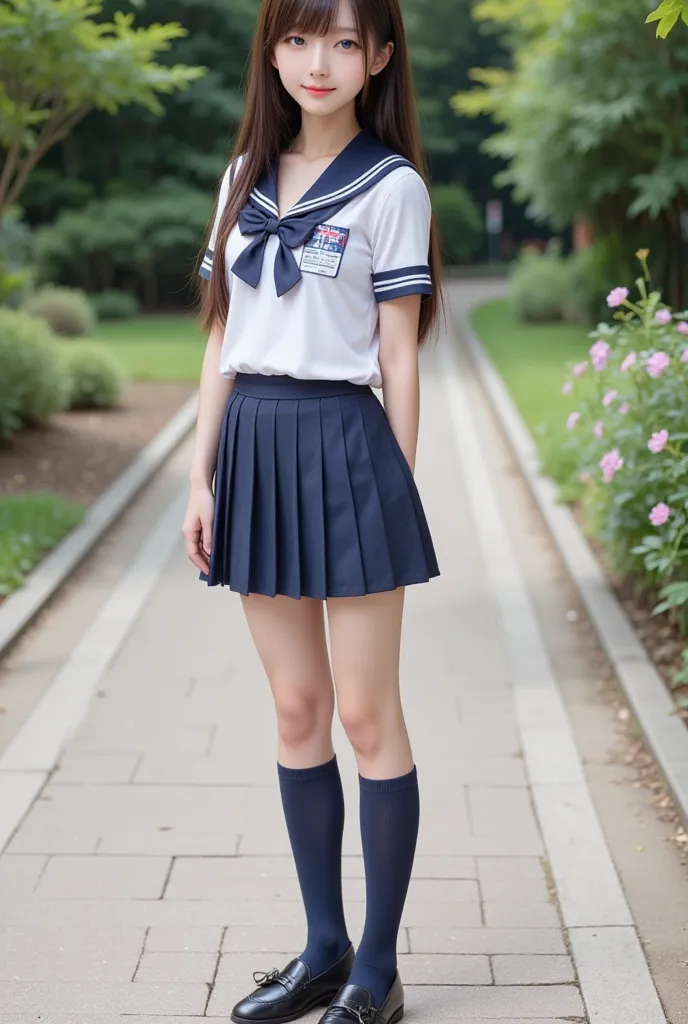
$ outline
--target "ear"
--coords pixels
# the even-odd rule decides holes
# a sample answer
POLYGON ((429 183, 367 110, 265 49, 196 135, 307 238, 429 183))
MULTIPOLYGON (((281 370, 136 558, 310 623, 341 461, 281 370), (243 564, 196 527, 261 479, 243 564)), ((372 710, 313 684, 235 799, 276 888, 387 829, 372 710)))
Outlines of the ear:
POLYGON ((378 52, 370 67, 370 75, 378 75, 388 64, 394 52, 394 44, 391 40, 378 52))

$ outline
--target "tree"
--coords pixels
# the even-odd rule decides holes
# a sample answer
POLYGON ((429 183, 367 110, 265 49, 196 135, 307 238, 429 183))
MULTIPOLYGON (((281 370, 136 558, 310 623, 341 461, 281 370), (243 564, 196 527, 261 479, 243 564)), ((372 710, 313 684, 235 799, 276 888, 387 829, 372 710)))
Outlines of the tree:
POLYGON ((477 9, 481 17, 509 6, 514 20, 508 25, 513 53, 513 71, 488 69, 475 72, 480 88, 455 100, 457 111, 469 114, 488 112, 502 129, 487 142, 488 150, 510 162, 501 180, 514 188, 517 197, 527 201, 532 215, 560 229, 578 215, 588 217, 602 233, 629 238, 640 232, 647 238, 659 235, 671 266, 673 300, 681 302, 685 243, 682 230, 688 193, 688 109, 685 101, 688 76, 688 38, 680 32, 659 51, 640 20, 641 0, 609 0, 602 6, 594 0, 552 0, 509 0, 508 4, 489 3, 477 9), (533 19, 534 10, 540 16, 539 26, 533 19))
POLYGON ((94 20, 102 12, 103 0, 4 0, 0 8, 0 150, 5 158, 0 176, 0 214, 18 199, 33 169, 52 146, 66 138, 91 109, 96 108, 112 114, 128 103, 139 104, 157 116, 164 112, 158 95, 183 89, 204 73, 205 69, 177 64, 167 68, 153 59, 187 31, 178 24, 154 24, 147 28, 133 28, 133 15, 116 12, 111 23, 94 20))

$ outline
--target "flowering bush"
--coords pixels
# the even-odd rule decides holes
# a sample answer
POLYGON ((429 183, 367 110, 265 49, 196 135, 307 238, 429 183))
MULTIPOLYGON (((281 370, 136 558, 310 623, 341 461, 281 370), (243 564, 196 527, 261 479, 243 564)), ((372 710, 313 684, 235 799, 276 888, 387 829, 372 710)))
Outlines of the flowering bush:
POLYGON ((646 587, 661 588, 662 603, 654 611, 675 608, 684 630, 688 630, 688 375, 688 312, 675 313, 664 305, 659 291, 650 290, 646 249, 637 254, 644 274, 636 281, 639 296, 634 302, 627 287, 615 287, 607 297, 608 306, 615 310, 613 324, 601 323, 591 334, 590 362, 575 365, 561 392, 580 396, 577 410, 569 415, 567 425, 575 455, 579 481, 584 485, 584 499, 597 534, 604 543, 617 570, 639 576, 646 587), (593 385, 581 396, 579 380, 592 377, 593 385))

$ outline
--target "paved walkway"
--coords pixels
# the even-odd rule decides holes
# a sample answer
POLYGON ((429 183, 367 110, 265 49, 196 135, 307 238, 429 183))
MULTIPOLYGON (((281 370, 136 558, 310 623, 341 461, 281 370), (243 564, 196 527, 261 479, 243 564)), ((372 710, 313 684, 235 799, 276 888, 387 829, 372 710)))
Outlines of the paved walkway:
MULTIPOLYGON (((200 587, 178 541, 191 443, 174 456, 149 492, 11 660, 0 680, 0 696, 8 711, 0 738, 0 774, 20 778, 39 771, 66 731, 72 734, 57 767, 0 857, 0 1024, 104 1024, 111 1021, 182 1023, 204 1015, 221 1021, 251 983, 251 972, 281 965, 303 945, 303 919, 276 787, 274 723, 270 697, 235 594, 200 587)), ((499 446, 465 362, 446 345, 423 356, 423 415, 417 477, 435 539, 443 576, 408 592, 403 657, 405 703, 420 779, 423 810, 417 860, 399 941, 408 1020, 476 1024, 489 1018, 512 1024, 594 1021, 599 1024, 684 1024, 668 971, 667 1000, 675 1014, 665 1016, 656 995, 629 905, 598 819, 576 743, 580 714, 569 715, 563 697, 572 680, 590 687, 590 668, 566 614, 572 599, 557 567, 533 547, 541 532, 499 446)), ((364 883, 358 831, 355 763, 339 728, 336 736, 349 810, 345 839, 345 895, 352 938, 358 938, 364 917, 364 883)), ((586 717, 601 750, 614 741, 605 708, 588 707, 586 717)))

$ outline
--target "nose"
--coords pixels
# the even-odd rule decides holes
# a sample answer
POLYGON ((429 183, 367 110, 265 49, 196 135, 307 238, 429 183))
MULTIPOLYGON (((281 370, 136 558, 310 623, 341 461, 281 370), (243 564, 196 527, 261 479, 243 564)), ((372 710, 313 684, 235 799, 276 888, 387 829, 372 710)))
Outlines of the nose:
POLYGON ((318 40, 311 48, 311 61, 310 76, 320 78, 329 76, 329 63, 327 47, 324 40, 318 40))

